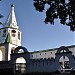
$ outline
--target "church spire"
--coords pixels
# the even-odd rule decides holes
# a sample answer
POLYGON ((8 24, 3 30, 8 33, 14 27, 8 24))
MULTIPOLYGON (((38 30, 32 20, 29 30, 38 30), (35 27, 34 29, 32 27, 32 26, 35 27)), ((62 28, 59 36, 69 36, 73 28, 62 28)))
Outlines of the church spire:
POLYGON ((11 10, 7 18, 4 26, 7 27, 12 27, 17 28, 17 26, 18 28, 17 23, 14 10, 14 4, 11 5, 11 10))

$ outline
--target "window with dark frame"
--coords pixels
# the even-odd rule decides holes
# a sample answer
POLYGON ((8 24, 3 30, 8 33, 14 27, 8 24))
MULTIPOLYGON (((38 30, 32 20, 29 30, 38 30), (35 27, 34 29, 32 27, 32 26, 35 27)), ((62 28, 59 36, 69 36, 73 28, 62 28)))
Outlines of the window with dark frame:
POLYGON ((46 53, 45 54, 46 56, 46 53))
POLYGON ((40 54, 41 56, 41 53, 40 54))
POLYGON ((18 38, 20 41, 20 32, 18 32, 18 38))
POLYGON ((52 55, 52 52, 51 53, 52 55))

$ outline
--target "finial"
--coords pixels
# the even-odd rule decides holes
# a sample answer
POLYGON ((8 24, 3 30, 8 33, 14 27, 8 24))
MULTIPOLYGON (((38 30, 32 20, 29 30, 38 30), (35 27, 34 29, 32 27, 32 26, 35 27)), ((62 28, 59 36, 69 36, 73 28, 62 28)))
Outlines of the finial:
POLYGON ((11 7, 14 7, 14 3, 12 3, 11 7))

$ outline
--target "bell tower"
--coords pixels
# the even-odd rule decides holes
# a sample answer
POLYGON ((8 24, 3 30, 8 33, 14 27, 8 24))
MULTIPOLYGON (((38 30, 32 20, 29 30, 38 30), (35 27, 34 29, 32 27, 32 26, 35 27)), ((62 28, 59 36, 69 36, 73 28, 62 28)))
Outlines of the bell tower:
POLYGON ((1 56, 0 61, 10 60, 10 54, 14 52, 14 51, 17 46, 21 46, 21 31, 19 30, 19 26, 17 24, 16 18, 14 10, 14 4, 11 5, 11 10, 7 18, 5 23, 1 29, 0 27, 0 54, 1 56))

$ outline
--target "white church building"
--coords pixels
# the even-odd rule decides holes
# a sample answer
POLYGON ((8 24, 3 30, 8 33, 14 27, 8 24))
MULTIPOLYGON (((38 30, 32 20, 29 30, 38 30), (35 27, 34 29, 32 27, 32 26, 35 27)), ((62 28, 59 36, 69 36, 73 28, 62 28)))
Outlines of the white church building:
POLYGON ((16 18, 14 10, 14 6, 12 3, 11 8, 11 10, 7 18, 5 23, 1 29, 0 27, 0 72, 7 70, 12 71, 14 73, 24 73, 39 72, 49 72, 47 73, 52 72, 61 71, 66 70, 64 71, 69 70, 74 70, 75 68, 75 45, 67 46, 62 46, 58 48, 51 49, 38 51, 30 52, 24 47, 21 46, 21 32, 18 25, 17 24, 16 18))

